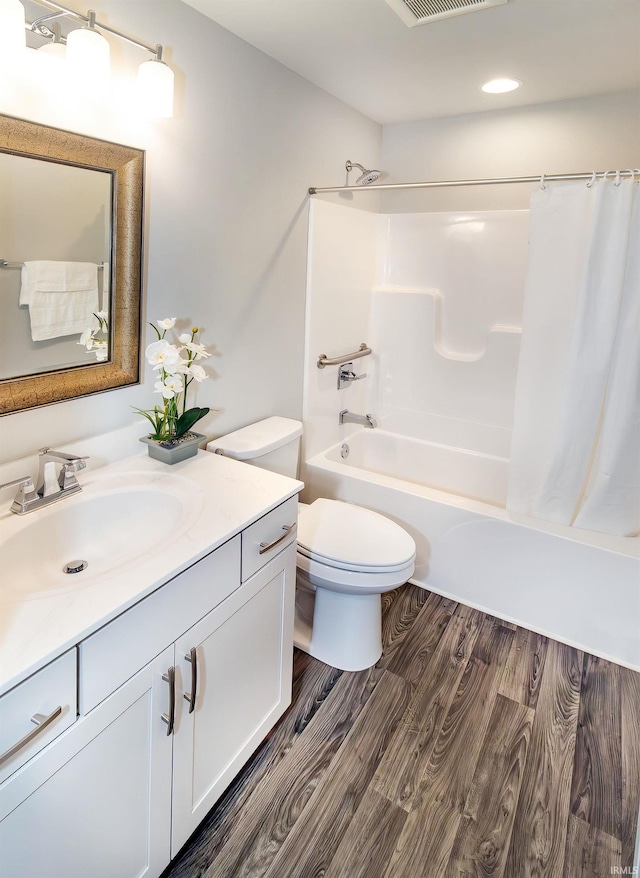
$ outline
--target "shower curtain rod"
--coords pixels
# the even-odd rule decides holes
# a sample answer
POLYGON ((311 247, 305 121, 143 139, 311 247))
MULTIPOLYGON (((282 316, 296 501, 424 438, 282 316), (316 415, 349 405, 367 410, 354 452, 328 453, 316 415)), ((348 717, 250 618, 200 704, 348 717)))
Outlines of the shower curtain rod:
POLYGON ((571 180, 594 180, 611 175, 622 177, 634 176, 640 173, 639 169, 634 170, 595 172, 552 175, 544 175, 467 180, 430 181, 411 183, 378 184, 331 187, 311 187, 308 191, 309 195, 337 192, 352 192, 380 190, 451 187, 516 183, 540 183, 543 187, 547 182, 571 180))

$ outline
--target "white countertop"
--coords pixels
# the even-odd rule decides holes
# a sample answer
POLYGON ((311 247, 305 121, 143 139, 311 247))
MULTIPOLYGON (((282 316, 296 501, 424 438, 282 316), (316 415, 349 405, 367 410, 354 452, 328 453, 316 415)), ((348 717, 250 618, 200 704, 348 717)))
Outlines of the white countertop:
MULTIPOLYGON (((263 515, 303 489, 302 482, 218 455, 200 451, 194 458, 172 466, 153 461, 143 452, 104 467, 91 468, 78 474, 83 491, 52 505, 61 508, 99 490, 107 473, 122 482, 151 479, 158 484, 168 477, 185 480, 184 486, 194 498, 189 504, 189 518, 183 533, 179 527, 176 539, 110 570, 108 574, 95 575, 73 590, 42 592, 37 596, 24 597, 4 587, 0 589, 0 695, 5 692, 91 634, 173 577, 234 536, 263 515)), ((15 530, 18 525, 7 503, 0 515, 0 533, 15 530)), ((21 517, 22 522, 45 513, 51 506, 21 517)), ((10 576, 10 571, 3 569, 0 574, 4 578, 10 576)))

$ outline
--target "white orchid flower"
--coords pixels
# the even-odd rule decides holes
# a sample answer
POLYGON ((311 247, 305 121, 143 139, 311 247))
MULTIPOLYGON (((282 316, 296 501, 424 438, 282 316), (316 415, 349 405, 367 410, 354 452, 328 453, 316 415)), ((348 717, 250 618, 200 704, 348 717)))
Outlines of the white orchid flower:
POLYGON ((163 398, 168 400, 173 398, 175 395, 174 389, 169 388, 161 381, 157 381, 154 385, 154 392, 162 394, 163 398))
POLYGON ((179 353, 176 347, 163 340, 159 340, 150 344, 147 348, 145 352, 147 360, 156 370, 164 368, 165 370, 178 364, 181 360, 179 353))
POLYGON ((175 363, 165 364, 163 367, 166 373, 171 375, 180 374, 185 374, 188 370, 188 360, 183 359, 179 357, 175 363))
POLYGON ((108 354, 108 347, 106 342, 97 343, 95 351, 96 361, 103 361, 107 360, 108 354))
POLYGON ((91 328, 87 328, 81 335, 78 344, 85 345, 89 351, 92 346, 92 332, 91 328))
POLYGON ((184 388, 182 377, 174 374, 175 375, 169 375, 165 378, 164 383, 165 388, 172 391, 174 395, 180 393, 184 388))
POLYGON ((187 370, 188 374, 194 378, 197 382, 201 382, 207 378, 207 376, 204 370, 201 366, 197 365, 191 365, 191 367, 187 370))
POLYGON ((195 360, 203 358, 207 358, 212 355, 208 352, 207 353, 206 347, 202 344, 195 343, 189 340, 185 345, 188 351, 193 354, 195 360))
POLYGON ((176 395, 182 391, 183 387, 181 379, 176 378, 176 376, 169 376, 164 382, 161 380, 155 382, 154 387, 154 392, 161 393, 164 399, 173 399, 176 395))
POLYGON ((176 318, 165 318, 165 319, 157 321, 159 328, 160 328, 166 331, 171 329, 175 326, 176 318))
POLYGON ((189 343, 191 343, 192 338, 190 333, 183 333, 178 336, 178 340, 179 340, 181 344, 185 345, 189 343))

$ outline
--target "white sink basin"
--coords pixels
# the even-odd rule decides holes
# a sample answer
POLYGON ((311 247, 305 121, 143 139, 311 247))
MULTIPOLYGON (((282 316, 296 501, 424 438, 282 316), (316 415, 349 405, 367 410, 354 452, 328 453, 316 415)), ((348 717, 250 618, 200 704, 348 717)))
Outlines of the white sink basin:
POLYGON ((184 534, 201 508, 202 498, 194 495, 194 484, 179 476, 137 473, 95 476, 87 480, 82 492, 62 499, 49 506, 23 516, 11 515, 0 521, 0 552, 4 572, 1 589, 8 598, 24 599, 46 597, 84 587, 108 574, 116 575, 118 569, 140 563, 184 534), (77 561, 86 561, 86 568, 76 573, 64 573, 65 565, 77 561))

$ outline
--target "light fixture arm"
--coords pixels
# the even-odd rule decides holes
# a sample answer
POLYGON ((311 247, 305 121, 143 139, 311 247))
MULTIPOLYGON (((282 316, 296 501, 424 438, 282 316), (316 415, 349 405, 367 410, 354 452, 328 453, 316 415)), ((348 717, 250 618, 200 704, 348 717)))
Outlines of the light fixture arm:
POLYGON ((57 28, 49 28, 45 23, 65 15, 67 13, 61 12, 54 12, 36 19, 30 25, 26 25, 26 28, 39 35, 56 41, 56 31, 58 31, 58 42, 62 41, 59 36, 59 24, 57 28))
POLYGON ((51 18, 66 15, 84 23, 91 29, 98 28, 119 38, 129 43, 145 50, 155 56, 156 60, 162 61, 163 46, 158 43, 155 47, 131 37, 107 25, 97 21, 93 10, 89 10, 86 16, 54 0, 35 0, 40 5, 57 10, 53 15, 43 16, 32 23, 26 25, 27 29, 34 30, 44 36, 51 36, 39 30, 40 24, 51 18))

